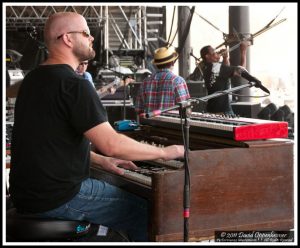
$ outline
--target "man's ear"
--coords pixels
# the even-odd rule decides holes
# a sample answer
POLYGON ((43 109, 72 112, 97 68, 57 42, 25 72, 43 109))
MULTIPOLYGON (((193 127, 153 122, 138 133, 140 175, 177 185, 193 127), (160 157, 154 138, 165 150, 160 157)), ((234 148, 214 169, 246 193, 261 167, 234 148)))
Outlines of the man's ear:
POLYGON ((73 47, 73 43, 71 39, 69 34, 66 34, 62 37, 65 44, 70 47, 73 47))

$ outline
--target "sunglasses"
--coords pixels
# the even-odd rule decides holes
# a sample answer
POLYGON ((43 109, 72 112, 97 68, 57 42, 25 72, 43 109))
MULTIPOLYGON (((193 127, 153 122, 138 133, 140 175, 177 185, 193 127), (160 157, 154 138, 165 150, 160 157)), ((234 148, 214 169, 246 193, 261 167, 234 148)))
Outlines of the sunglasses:
POLYGON ((64 34, 77 33, 81 33, 84 37, 89 38, 91 36, 90 31, 82 30, 84 31, 72 31, 62 34, 57 37, 57 39, 61 39, 59 38, 63 37, 64 34))
POLYGON ((78 65, 88 65, 88 62, 83 62, 78 65))

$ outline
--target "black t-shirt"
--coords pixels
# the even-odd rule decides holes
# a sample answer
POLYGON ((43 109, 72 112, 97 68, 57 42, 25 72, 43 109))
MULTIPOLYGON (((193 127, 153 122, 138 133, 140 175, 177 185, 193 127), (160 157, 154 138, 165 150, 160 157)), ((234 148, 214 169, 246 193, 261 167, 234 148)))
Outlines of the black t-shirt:
POLYGON ((82 181, 89 177, 90 149, 90 143, 84 136, 84 132, 99 124, 107 121, 107 115, 95 90, 88 81, 79 77, 69 65, 62 64, 58 65, 43 65, 32 71, 25 77, 18 93, 15 108, 15 119, 12 137, 10 183, 10 193, 14 204, 18 209, 29 212, 43 212, 56 208, 70 200, 78 193, 82 181))
MULTIPOLYGON (((208 96, 218 91, 223 91, 229 89, 230 85, 229 78, 233 76, 233 73, 236 67, 234 66, 227 66, 221 63, 211 63, 205 64, 204 71, 204 79, 208 94, 208 96)), ((228 95, 223 95, 212 99, 208 100, 207 105, 207 112, 216 113, 222 112, 226 112, 230 110, 230 106, 229 99, 228 95)))

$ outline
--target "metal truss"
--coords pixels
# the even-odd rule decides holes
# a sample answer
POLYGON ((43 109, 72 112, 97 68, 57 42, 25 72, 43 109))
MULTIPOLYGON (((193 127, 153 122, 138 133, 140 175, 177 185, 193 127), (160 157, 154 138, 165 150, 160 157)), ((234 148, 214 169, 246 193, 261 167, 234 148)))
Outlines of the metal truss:
POLYGON ((84 16, 86 19, 90 28, 94 28, 102 26, 105 19, 103 15, 103 6, 6 6, 6 30, 17 30, 20 28, 25 28, 29 27, 34 26, 42 29, 45 23, 49 16, 55 13, 60 12, 76 12, 84 16))
MULTIPOLYGON (((161 20, 162 15, 147 13, 147 7, 143 6, 23 6, 7 5, 5 10, 6 14, 6 31, 19 31, 33 28, 40 31, 43 30, 46 21, 50 15, 59 12, 75 12, 84 16, 87 21, 88 25, 91 30, 99 29, 103 29, 105 36, 105 48, 110 49, 116 47, 124 49, 144 49, 145 46, 148 46, 148 41, 153 42, 157 41, 157 37, 150 37, 152 33, 157 31, 163 22, 161 20)), ((155 7, 157 9, 163 7, 155 7)))

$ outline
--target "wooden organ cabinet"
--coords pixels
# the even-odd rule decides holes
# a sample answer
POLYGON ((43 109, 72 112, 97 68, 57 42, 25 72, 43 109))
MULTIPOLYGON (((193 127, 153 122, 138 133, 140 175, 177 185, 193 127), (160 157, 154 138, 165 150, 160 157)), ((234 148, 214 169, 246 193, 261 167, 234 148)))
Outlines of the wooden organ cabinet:
MULTIPOLYGON (((289 230, 294 228, 294 206, 293 149, 293 141, 279 137, 285 136, 286 129, 278 135, 275 127, 267 126, 263 124, 262 128, 271 129, 275 138, 269 139, 262 139, 258 136, 250 140, 235 140, 238 138, 228 138, 228 128, 217 128, 215 122, 213 126, 217 135, 211 135, 215 132, 208 129, 207 125, 203 128, 191 122, 189 164, 191 185, 190 198, 189 241, 194 241, 214 238, 214 231, 282 230, 289 230), (227 135, 223 135, 221 130, 227 130, 227 135)), ((183 161, 139 161, 135 163, 142 167, 141 172, 126 171, 124 176, 113 175, 91 165, 91 175, 96 178, 104 180, 147 199, 149 203, 149 217, 148 232, 151 241, 183 241, 183 190, 184 176, 183 161)), ((175 122, 169 119, 165 122, 155 118, 144 121, 140 131, 129 132, 127 135, 139 141, 159 145, 182 144, 182 136, 177 124, 178 120, 173 116, 175 122)), ((258 125, 247 122, 249 126, 258 125)), ((276 125, 284 123, 271 122, 276 125)))

